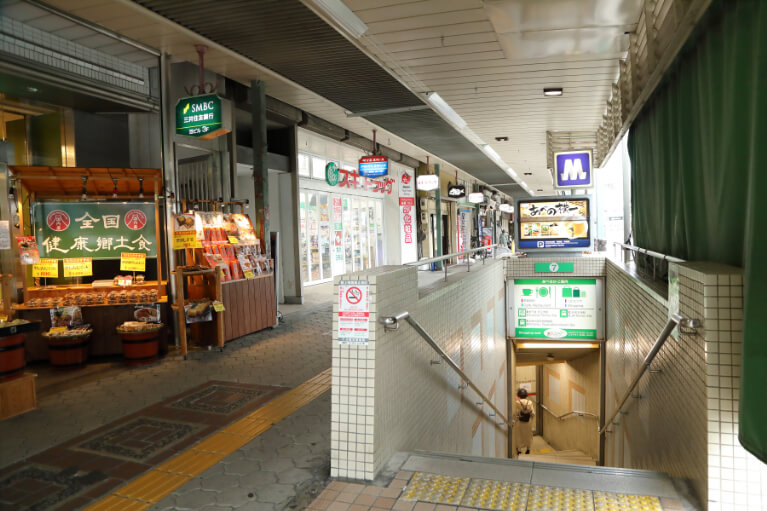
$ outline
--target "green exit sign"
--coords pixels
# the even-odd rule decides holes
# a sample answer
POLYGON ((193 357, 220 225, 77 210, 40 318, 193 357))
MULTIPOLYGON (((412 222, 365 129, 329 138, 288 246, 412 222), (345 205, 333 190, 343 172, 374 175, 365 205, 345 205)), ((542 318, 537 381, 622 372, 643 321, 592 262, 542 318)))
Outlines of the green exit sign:
POLYGON ((224 116, 221 98, 213 94, 182 98, 176 104, 176 134, 200 138, 205 140, 215 138, 231 131, 224 126, 223 120, 224 116))
POLYGON ((534 263, 534 271, 538 273, 574 273, 574 263, 541 262, 543 263, 534 263))

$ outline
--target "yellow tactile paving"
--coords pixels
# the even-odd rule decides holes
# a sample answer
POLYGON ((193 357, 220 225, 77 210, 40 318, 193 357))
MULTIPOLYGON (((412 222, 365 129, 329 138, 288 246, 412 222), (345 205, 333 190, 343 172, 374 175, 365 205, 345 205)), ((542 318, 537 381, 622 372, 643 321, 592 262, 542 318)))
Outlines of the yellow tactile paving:
POLYGON ((461 502, 462 506, 474 507, 487 509, 513 511, 525 511, 530 488, 529 484, 496 481, 479 479, 471 479, 461 502))
POLYGON ((653 496, 633 495, 594 491, 594 501, 596 511, 663 511, 663 508, 658 498, 653 496))
POLYGON ((593 495, 591 491, 565 488, 540 486, 533 486, 530 491, 527 506, 527 511, 548 511, 552 510, 565 511, 594 511, 593 495))
POLYGON ((154 505, 151 503, 138 501, 114 495, 110 495, 100 500, 94 504, 84 509, 84 511, 143 511, 154 505))
POLYGON ((194 446, 117 490, 113 494, 103 498, 86 508, 86 511, 143 511, 189 481, 270 428, 273 425, 315 399, 331 388, 331 370, 328 369, 293 389, 283 394, 247 416, 233 423, 194 446))
POLYGON ((116 491, 115 495, 131 498, 147 502, 155 503, 162 499, 173 491, 191 480, 191 477, 165 472, 155 470, 151 470, 116 491))
POLYGON ((223 459, 223 455, 193 450, 182 453, 157 467, 157 470, 174 473, 187 476, 195 476, 203 472, 223 459))
POLYGON ((456 477, 416 472, 405 489, 402 498, 406 500, 427 502, 456 505, 460 504, 470 481, 469 477, 456 477))

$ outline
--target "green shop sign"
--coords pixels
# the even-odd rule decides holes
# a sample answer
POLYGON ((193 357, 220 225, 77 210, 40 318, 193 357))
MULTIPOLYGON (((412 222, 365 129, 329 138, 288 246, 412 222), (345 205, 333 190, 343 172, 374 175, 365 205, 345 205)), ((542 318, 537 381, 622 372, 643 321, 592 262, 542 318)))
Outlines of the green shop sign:
POLYGON ((205 140, 215 138, 231 131, 225 128, 223 121, 223 108, 221 98, 213 94, 182 98, 176 104, 176 134, 201 138, 205 140))
POLYGON ((336 186, 339 181, 339 169, 337 164, 333 162, 329 162, 326 166, 325 173, 325 178, 328 185, 332 186, 336 186))
POLYGON ((83 202, 38 202, 34 206, 35 233, 41 258, 68 258, 89 257, 93 259, 120 259, 122 253, 144 253, 148 257, 156 257, 157 249, 154 203, 83 202))
POLYGON ((544 263, 534 263, 534 271, 537 273, 570 273, 574 272, 574 263, 543 262, 544 263))

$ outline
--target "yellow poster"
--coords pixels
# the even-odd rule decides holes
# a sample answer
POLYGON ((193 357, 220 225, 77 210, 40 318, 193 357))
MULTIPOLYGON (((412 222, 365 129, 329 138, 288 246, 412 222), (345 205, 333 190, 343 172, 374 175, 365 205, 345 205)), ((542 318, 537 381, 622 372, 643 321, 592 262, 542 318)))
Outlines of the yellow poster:
POLYGON ((179 232, 174 232, 172 244, 174 250, 197 248, 198 243, 196 237, 196 231, 183 231, 179 232))
POLYGON ((58 259, 51 259, 41 258, 39 263, 33 264, 33 277, 54 278, 59 278, 58 263, 58 259))
POLYGON ((146 253, 128 253, 122 252, 121 255, 120 271, 131 271, 144 272, 146 267, 146 253))
POLYGON ((92 258, 68 258, 63 260, 63 265, 64 277, 92 276, 92 258))

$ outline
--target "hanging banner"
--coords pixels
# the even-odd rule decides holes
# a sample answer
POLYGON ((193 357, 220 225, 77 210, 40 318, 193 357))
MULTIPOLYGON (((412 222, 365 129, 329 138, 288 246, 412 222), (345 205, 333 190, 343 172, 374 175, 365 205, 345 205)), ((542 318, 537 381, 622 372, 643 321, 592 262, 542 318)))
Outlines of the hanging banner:
POLYGON ((471 248, 471 244, 470 240, 472 227, 472 219, 473 209, 458 209, 457 228, 457 233, 458 251, 460 252, 468 250, 471 248))
POLYGON ((129 271, 144 272, 146 267, 146 254, 142 253, 127 253, 123 252, 121 255, 120 271, 129 271))
POLYGON ((401 170, 398 180, 399 184, 400 235, 401 241, 401 264, 417 261, 416 205, 415 207, 415 171, 409 170, 401 170))
POLYGON ((33 265, 33 277, 38 278, 58 278, 59 274, 58 267, 58 259, 50 259, 42 258, 39 262, 33 265))
POLYGON ((369 281, 361 281, 341 280, 338 286, 339 291, 338 300, 339 305, 338 314, 338 340, 340 345, 369 345, 369 281))
POLYGON ((63 260, 63 269, 64 277, 71 277, 92 276, 92 258, 68 258, 63 260))
POLYGON ((154 204, 150 203, 76 202, 39 202, 34 205, 35 232, 41 257, 52 258, 61 258, 86 257, 94 259, 119 259, 122 252, 144 253, 148 257, 156 257, 157 249, 154 204))

